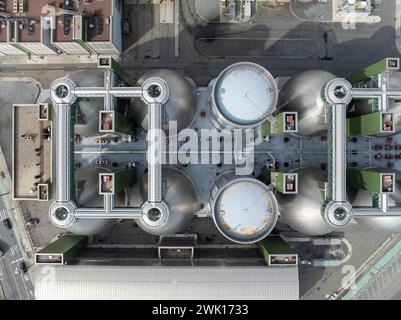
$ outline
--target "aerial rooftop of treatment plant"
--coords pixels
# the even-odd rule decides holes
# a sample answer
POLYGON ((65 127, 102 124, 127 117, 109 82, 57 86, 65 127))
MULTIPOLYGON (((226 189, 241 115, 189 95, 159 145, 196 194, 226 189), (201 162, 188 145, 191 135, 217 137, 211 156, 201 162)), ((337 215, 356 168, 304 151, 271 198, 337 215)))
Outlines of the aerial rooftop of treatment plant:
POLYGON ((390 1, 210 0, 0 0, 0 183, 0 299, 151 299, 155 300, 340 299, 399 299, 401 292, 401 48, 399 33, 401 6, 390 1))

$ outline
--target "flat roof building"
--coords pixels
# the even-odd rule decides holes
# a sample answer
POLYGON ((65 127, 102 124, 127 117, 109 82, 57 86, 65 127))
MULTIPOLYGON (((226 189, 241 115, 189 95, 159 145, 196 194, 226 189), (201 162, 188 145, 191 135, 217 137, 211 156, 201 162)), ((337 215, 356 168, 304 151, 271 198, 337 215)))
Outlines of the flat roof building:
POLYGON ((52 266, 50 273, 48 267, 42 266, 38 271, 35 289, 35 297, 39 300, 67 300, 71 299, 84 300, 88 299, 99 300, 150 300, 154 299, 169 300, 261 300, 299 300, 299 279, 297 267, 268 268, 264 266, 258 267, 149 267, 76 266, 52 266))
POLYGON ((15 24, 10 21, 8 21, 4 19, 0 16, 0 52, 4 55, 25 55, 26 53, 15 45, 14 44, 15 37, 14 36, 14 32, 15 24))
MULTIPOLYGON (((390 144, 394 136, 401 133, 400 115, 401 79, 399 58, 384 59, 344 79, 322 70, 303 72, 291 78, 274 79, 260 66, 241 63, 228 68, 232 73, 225 73, 212 80, 207 88, 199 88, 182 74, 168 70, 155 70, 142 76, 134 87, 118 77, 123 71, 109 55, 99 59, 99 70, 80 70, 54 81, 49 88, 49 113, 36 109, 38 121, 51 121, 52 132, 41 130, 43 143, 52 142, 51 157, 54 179, 41 179, 44 171, 24 174, 29 178, 21 183, 19 175, 14 178, 14 186, 22 196, 31 190, 41 199, 48 194, 50 221, 65 232, 93 237, 109 230, 121 220, 132 220, 138 228, 129 229, 131 250, 119 251, 112 246, 120 242, 108 241, 113 256, 106 249, 93 258, 87 250, 79 257, 67 257, 72 266, 55 266, 52 274, 39 274, 36 289, 37 299, 259 299, 298 299, 298 255, 279 238, 269 236, 283 231, 277 223, 279 211, 281 224, 286 224, 301 235, 320 236, 342 229, 354 220, 378 232, 401 233, 400 182, 401 162, 390 166, 376 157, 365 157, 375 154, 374 144, 390 144), (216 135, 223 124, 233 124, 221 137, 216 135), (104 266, 118 261, 121 256, 129 266, 104 266), (237 140, 233 134, 239 128, 248 141, 237 140), (362 152, 354 152, 356 140, 371 143, 360 143, 362 152), (88 266, 84 263, 101 260, 104 265, 88 266), (253 255, 244 255, 247 248, 253 248, 253 255), (162 159, 167 150, 169 159, 162 159), (168 148, 163 144, 168 137, 168 148), (194 148, 203 143, 201 150, 194 148), (251 84, 260 88, 256 92, 251 84)), ((25 136, 24 121, 14 125, 14 158, 14 172, 28 169, 26 162, 30 157, 21 158, 19 153, 32 149, 35 142, 30 120, 29 135, 25 136)), ((45 263, 60 264, 63 253, 79 252, 70 241, 44 248, 45 263)), ((35 160, 42 154, 30 153, 35 160)), ((102 36, 91 35, 101 41, 102 36)))
POLYGON ((51 1, 47 0, 7 0, 4 7, 0 9, 0 52, 6 55, 28 54, 41 55, 57 54, 61 52, 68 54, 119 54, 122 50, 121 20, 122 4, 121 0, 102 1, 98 0, 81 2, 60 0, 51 1))

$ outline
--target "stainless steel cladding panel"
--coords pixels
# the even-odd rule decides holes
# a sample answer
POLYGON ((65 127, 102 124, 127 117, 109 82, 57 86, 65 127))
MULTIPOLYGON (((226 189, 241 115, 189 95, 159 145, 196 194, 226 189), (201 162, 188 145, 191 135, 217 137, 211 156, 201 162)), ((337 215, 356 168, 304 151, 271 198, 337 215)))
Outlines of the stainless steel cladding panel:
MULTIPOLYGON (((196 100, 194 92, 194 88, 188 80, 177 72, 169 70, 155 70, 147 73, 139 79, 137 84, 140 86, 148 79, 154 77, 160 78, 166 82, 170 92, 170 96, 168 101, 163 108, 164 115, 163 128, 168 135, 168 121, 176 121, 177 125, 178 133, 182 130, 188 127, 193 123, 196 113, 196 100)), ((141 100, 136 98, 131 100, 130 112, 137 124, 141 126, 147 131, 148 129, 148 106, 141 100)))
POLYGON ((91 69, 93 70, 82 70, 73 72, 67 75, 66 77, 74 81, 78 87, 94 87, 99 88, 97 87, 103 88, 104 86, 104 72, 101 70, 91 69))
POLYGON ((322 183, 327 180, 327 176, 324 171, 317 169, 300 169, 298 172, 298 194, 293 195, 289 194, 284 194, 278 193, 277 197, 280 215, 283 221, 297 231, 306 235, 315 236, 327 234, 335 230, 335 228, 329 225, 323 218, 321 213, 321 209, 324 202, 324 191, 320 188, 324 185, 322 183))
POLYGON ((294 112, 298 112, 298 131, 297 135, 304 137, 310 137, 317 136, 326 132, 327 130, 325 119, 326 110, 325 103, 322 98, 322 92, 326 84, 331 80, 336 78, 334 75, 328 72, 320 70, 312 70, 300 73, 289 80, 279 92, 279 98, 277 112, 284 112, 289 111, 294 112))
MULTIPOLYGON (((102 208, 104 204, 104 197, 101 195, 99 195, 98 178, 98 172, 94 172, 90 176, 85 182, 83 189, 80 193, 78 197, 78 202, 81 207, 102 208)), ((111 228, 116 222, 116 220, 110 219, 85 219, 78 219, 70 226, 66 230, 75 234, 86 235, 93 235, 98 234, 107 230, 111 228)))
MULTIPOLYGON (((167 204, 169 208, 169 214, 164 224, 157 226, 152 226, 146 223, 143 218, 136 220, 139 227, 150 234, 162 236, 172 235, 183 230, 189 223, 192 219, 198 206, 196 189, 191 179, 183 172, 174 168, 163 168, 162 176, 163 178, 163 192, 162 190, 163 199, 167 204)), ((141 181, 134 188, 131 193, 129 206, 140 206, 143 202, 147 201, 148 191, 148 180, 146 174, 141 181)))

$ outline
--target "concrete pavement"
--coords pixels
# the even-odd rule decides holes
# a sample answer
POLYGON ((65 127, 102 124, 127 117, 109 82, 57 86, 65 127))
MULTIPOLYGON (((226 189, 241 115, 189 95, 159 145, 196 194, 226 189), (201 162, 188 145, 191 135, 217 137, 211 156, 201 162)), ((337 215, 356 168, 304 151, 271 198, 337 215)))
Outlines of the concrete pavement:
POLYGON ((10 218, 13 228, 8 233, 2 222, 0 226, 0 238, 6 246, 5 255, 1 259, 3 263, 1 273, 3 274, 2 287, 5 293, 5 298, 10 297, 16 299, 33 299, 33 289, 30 276, 34 273, 35 268, 34 261, 34 257, 35 249, 21 209, 18 202, 12 200, 11 189, 11 179, 1 146, 0 147, 0 172, 2 172, 2 176, 0 180, 0 190, 1 200, 0 204, 1 220, 10 218), (18 263, 23 260, 27 263, 28 271, 26 274, 15 273, 18 263))
POLYGON ((173 26, 157 24, 157 6, 147 5, 127 6, 133 29, 138 40, 123 54, 122 65, 134 80, 150 69, 167 68, 177 70, 192 78, 199 85, 205 85, 221 70, 228 65, 245 59, 263 65, 275 76, 291 76, 305 69, 321 69, 333 72, 339 76, 347 76, 355 71, 387 56, 399 55, 395 42, 394 18, 395 2, 383 2, 378 6, 375 14, 380 16, 381 22, 374 24, 357 24, 355 29, 344 29, 340 23, 326 23, 304 22, 294 17, 288 7, 271 8, 260 5, 252 23, 232 24, 208 24, 197 15, 195 0, 180 1, 180 32, 177 38, 173 26), (236 49, 230 50, 232 42, 219 50, 212 39, 241 39, 247 52, 239 57, 236 49), (277 55, 271 54, 272 50, 262 50, 260 43, 264 41, 274 50, 280 43, 275 44, 273 39, 297 39, 297 41, 287 42, 285 51, 279 50, 277 55), (303 39, 313 40, 315 49, 312 55, 306 53, 310 47, 303 39), (323 59, 327 48, 323 37, 327 31, 328 37, 327 50, 329 59, 323 59), (200 38, 208 38, 208 42, 202 42, 202 51, 196 46, 200 38), (176 41, 179 37, 179 57, 176 56, 176 41), (295 56, 303 59, 291 59, 295 56))
POLYGON ((343 300, 385 300, 397 298, 401 292, 401 235, 394 236, 395 241, 390 248, 381 252, 381 254, 377 260, 368 265, 370 268, 356 281, 355 288, 351 289, 344 295, 343 300))
POLYGON ((0 229, 1 249, 4 253, 3 257, 0 258, 0 280, 3 298, 5 300, 29 300, 34 299, 33 287, 31 279, 28 273, 23 274, 18 271, 18 264, 25 260, 24 259, 20 247, 15 235, 14 230, 7 230, 3 224, 3 220, 11 217, 11 213, 4 209, 0 209, 0 229))

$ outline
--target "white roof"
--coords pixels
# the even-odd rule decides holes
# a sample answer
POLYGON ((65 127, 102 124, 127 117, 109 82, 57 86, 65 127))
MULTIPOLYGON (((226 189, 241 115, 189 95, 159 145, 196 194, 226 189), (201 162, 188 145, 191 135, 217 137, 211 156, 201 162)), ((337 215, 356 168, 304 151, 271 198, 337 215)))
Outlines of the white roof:
POLYGON ((241 180, 231 185, 225 190, 221 194, 218 201, 216 211, 216 219, 220 220, 220 225, 233 237, 237 236, 244 237, 254 237, 260 234, 265 234, 266 229, 271 230, 276 221, 276 214, 273 205, 271 196, 266 186, 256 182, 252 180, 241 180))
POLYGON ((260 66, 250 63, 239 63, 229 67, 224 71, 216 84, 216 103, 221 113, 232 122, 245 125, 251 123, 259 122, 268 116, 272 112, 276 102, 277 89, 273 78, 267 70, 260 66))
POLYGON ((277 300, 284 299, 299 300, 299 280, 297 267, 174 267, 148 267, 100 266, 54 266, 44 265, 39 267, 36 278, 35 295, 37 300, 74 300, 89 299, 93 300, 104 299, 108 300, 137 299, 147 300, 158 299, 183 300, 193 299, 200 300, 273 299, 277 300))

